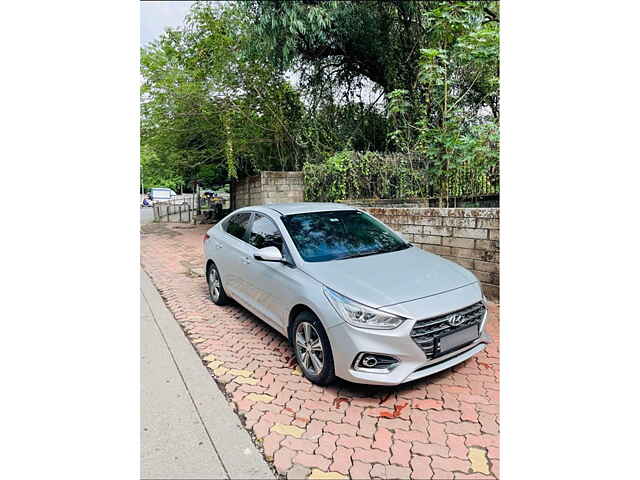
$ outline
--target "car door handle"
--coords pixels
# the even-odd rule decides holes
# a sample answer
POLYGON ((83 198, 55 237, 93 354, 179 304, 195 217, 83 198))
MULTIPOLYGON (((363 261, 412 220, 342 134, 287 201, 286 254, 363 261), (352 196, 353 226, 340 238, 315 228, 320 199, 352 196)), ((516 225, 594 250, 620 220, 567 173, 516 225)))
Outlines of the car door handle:
POLYGON ((246 264, 250 264, 251 262, 250 257, 245 257, 242 259, 242 263, 246 264))
POLYGON ((223 245, 217 242, 215 242, 215 248, 219 249, 223 248, 223 245))

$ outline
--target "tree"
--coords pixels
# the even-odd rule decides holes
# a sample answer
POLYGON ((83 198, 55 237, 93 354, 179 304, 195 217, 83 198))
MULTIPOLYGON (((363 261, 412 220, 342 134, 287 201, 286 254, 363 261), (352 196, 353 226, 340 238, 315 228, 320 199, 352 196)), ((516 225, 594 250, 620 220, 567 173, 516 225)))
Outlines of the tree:
MULTIPOLYGON (((418 81, 422 49, 453 42, 468 24, 498 23, 497 2, 397 1, 356 2, 320 1, 286 2, 282 1, 253 1, 240 4, 252 23, 248 30, 253 41, 247 43, 251 54, 265 56, 282 70, 293 68, 299 69, 306 87, 311 88, 328 83, 338 83, 348 94, 356 90, 363 77, 369 79, 387 95, 396 90, 404 90, 408 98, 407 112, 412 118, 421 104, 429 97, 429 91, 424 84, 418 81), (449 30, 443 32, 436 20, 441 16, 448 16, 454 10, 461 14, 452 16, 449 30)), ((484 96, 479 88, 483 85, 474 83, 467 86, 480 91, 468 96, 468 101, 483 101, 484 96)))
POLYGON ((143 145, 141 148, 141 184, 147 189, 158 187, 167 187, 177 191, 184 184, 184 180, 174 166, 174 163, 170 160, 162 158, 159 156, 148 147, 143 145))
POLYGON ((480 12, 477 5, 461 2, 452 2, 422 13, 433 34, 432 47, 420 49, 420 57, 418 83, 428 94, 427 100, 415 119, 407 115, 409 99, 407 90, 395 90, 390 96, 390 114, 397 128, 390 135, 402 149, 416 151, 425 154, 430 175, 435 179, 435 184, 442 201, 452 193, 451 183, 461 171, 471 169, 474 175, 488 178, 495 184, 498 159, 499 65, 499 34, 497 21, 484 21, 484 9, 480 12))
POLYGON ((302 162, 293 132, 301 114, 299 95, 284 79, 282 75, 260 61, 246 61, 238 53, 243 37, 236 9, 218 8, 209 4, 195 4, 188 17, 186 28, 170 31, 142 51, 141 60, 142 77, 141 134, 143 143, 167 158, 171 158, 187 178, 195 178, 199 168, 204 165, 219 165, 218 172, 232 178, 271 168, 283 169, 301 168, 302 162))
POLYGON ((141 53, 141 140, 144 147, 170 166, 186 182, 205 178, 208 184, 254 174, 262 170, 299 170, 306 164, 318 164, 344 151, 410 152, 401 168, 418 171, 417 179, 427 173, 433 192, 444 197, 464 190, 458 174, 471 168, 471 174, 497 183, 499 98, 498 79, 498 2, 376 0, 367 2, 307 1, 254 1, 221 3, 195 2, 183 27, 168 31, 141 53))

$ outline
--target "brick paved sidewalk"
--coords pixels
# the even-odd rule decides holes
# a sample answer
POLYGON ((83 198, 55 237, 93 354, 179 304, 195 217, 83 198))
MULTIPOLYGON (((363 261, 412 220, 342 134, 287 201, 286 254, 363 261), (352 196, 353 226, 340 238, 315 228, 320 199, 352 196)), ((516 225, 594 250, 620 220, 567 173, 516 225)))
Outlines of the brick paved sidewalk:
POLYGON ((203 267, 202 237, 208 226, 152 224, 141 227, 141 262, 176 318, 263 452, 266 458, 284 478, 397 478, 430 479, 469 478, 483 479, 499 477, 499 314, 496 304, 490 304, 488 330, 495 341, 487 349, 460 365, 431 377, 398 387, 365 386, 340 381, 329 387, 317 387, 305 379, 296 365, 292 350, 283 336, 239 306, 216 307, 208 298, 205 278, 189 276, 189 266, 203 267))

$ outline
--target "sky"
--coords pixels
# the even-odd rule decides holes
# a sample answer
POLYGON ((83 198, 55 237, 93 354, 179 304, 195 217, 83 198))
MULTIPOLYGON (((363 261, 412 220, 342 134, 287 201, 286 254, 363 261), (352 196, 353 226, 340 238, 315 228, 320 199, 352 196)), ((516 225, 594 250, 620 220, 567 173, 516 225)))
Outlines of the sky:
POLYGON ((162 34, 167 27, 176 27, 182 25, 185 16, 194 2, 192 1, 147 1, 141 1, 140 12, 141 10, 141 27, 140 46, 144 46, 149 42, 155 39, 162 34))

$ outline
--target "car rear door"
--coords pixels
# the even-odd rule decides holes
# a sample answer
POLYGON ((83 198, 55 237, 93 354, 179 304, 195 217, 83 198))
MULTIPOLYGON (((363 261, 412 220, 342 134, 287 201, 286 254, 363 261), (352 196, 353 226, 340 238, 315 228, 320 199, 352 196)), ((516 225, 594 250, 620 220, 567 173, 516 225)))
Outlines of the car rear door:
POLYGON ((214 258, 221 276, 223 286, 226 292, 242 303, 247 303, 249 291, 246 279, 246 268, 247 260, 252 254, 253 248, 246 241, 253 212, 238 212, 229 219, 219 234, 213 238, 214 258))

